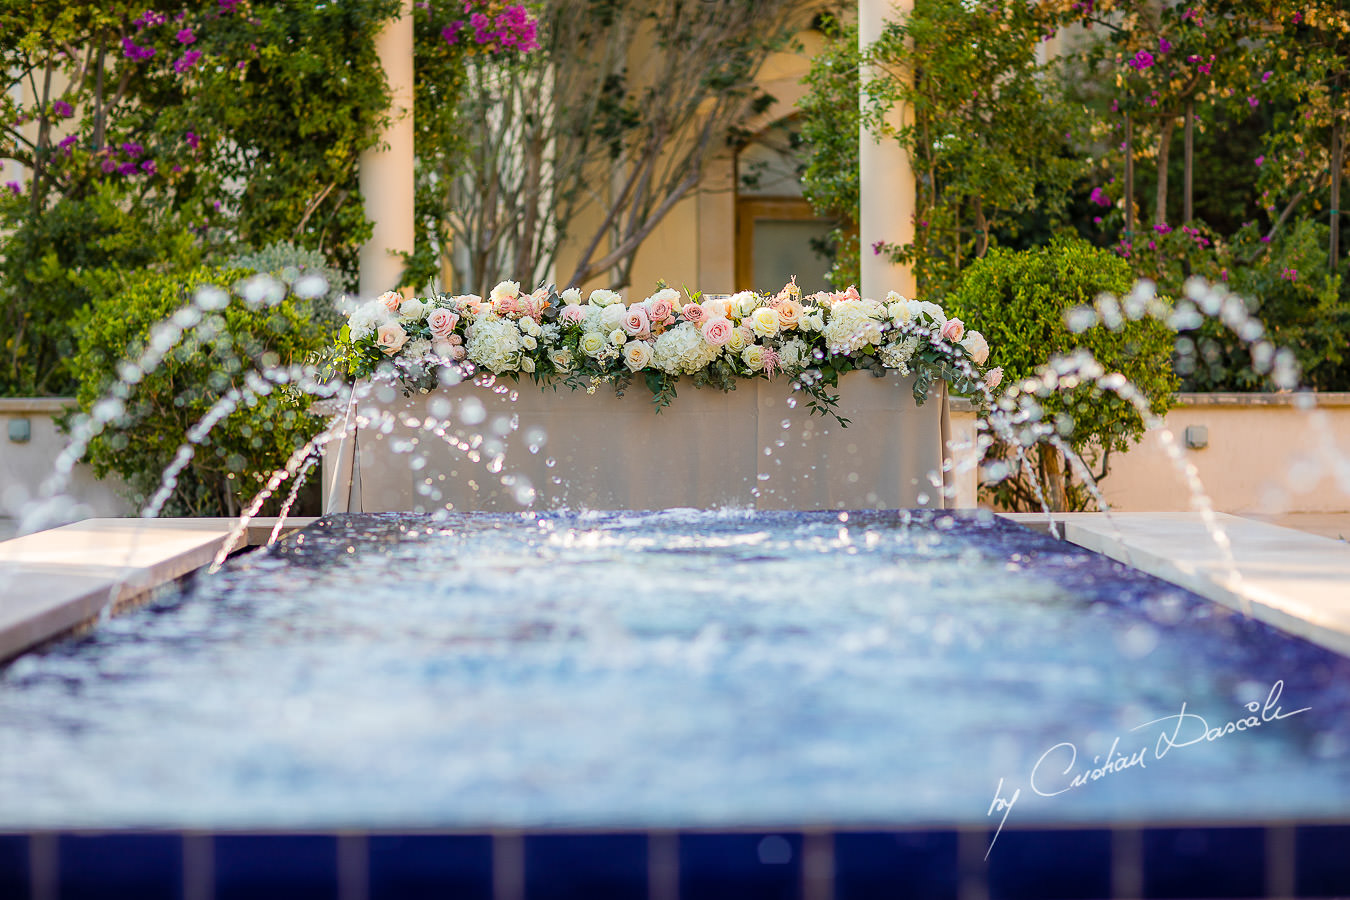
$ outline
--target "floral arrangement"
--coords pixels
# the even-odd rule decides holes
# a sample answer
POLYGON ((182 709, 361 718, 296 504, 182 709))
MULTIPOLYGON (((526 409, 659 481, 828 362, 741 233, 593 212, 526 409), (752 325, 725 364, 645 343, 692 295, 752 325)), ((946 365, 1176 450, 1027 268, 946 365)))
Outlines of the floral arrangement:
POLYGON ((640 377, 652 392, 658 410, 672 402, 679 377, 688 376, 694 385, 733 390, 739 379, 784 376, 809 395, 812 412, 834 415, 838 397, 830 392, 843 372, 864 368, 880 378, 890 371, 916 375, 913 396, 922 405, 934 381, 944 380, 953 392, 982 401, 1001 381, 1002 369, 984 369, 990 349, 980 332, 966 330, 960 319, 947 317, 940 306, 890 293, 884 302, 861 297, 855 289, 804 296, 794 280, 774 295, 745 291, 727 296, 686 295, 666 287, 639 302, 629 303, 615 290, 593 290, 584 302, 579 289, 523 291, 517 282, 501 282, 486 300, 476 295, 408 298, 391 291, 353 310, 333 352, 333 365, 353 378, 391 376, 412 392, 483 373, 518 378, 522 373, 543 384, 559 382, 590 392, 608 382, 620 393, 640 377))

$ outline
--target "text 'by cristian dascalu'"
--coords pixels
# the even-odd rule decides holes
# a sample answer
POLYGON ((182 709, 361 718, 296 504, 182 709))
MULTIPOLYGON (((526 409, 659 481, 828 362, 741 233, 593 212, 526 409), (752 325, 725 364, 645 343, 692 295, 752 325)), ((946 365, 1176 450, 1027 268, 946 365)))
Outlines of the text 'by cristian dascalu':
MULTIPOLYGON (((1031 769, 1028 781, 1032 792, 1043 797, 1055 797, 1131 768, 1147 768, 1149 762, 1160 760, 1173 750, 1202 743, 1213 742, 1240 732, 1251 731, 1274 722, 1307 712, 1311 706, 1285 713, 1280 704, 1284 683, 1279 679, 1272 686, 1264 703, 1256 701, 1245 704, 1246 715, 1212 727, 1205 718, 1188 710, 1184 701, 1178 713, 1147 721, 1131 728, 1130 733, 1157 728, 1157 739, 1152 742, 1146 737, 1137 749, 1120 750, 1121 737, 1115 737, 1105 756, 1094 756, 1090 765, 1080 761, 1077 746, 1070 742, 1060 742, 1046 750, 1031 769)), ((1021 793, 1021 788, 1014 789, 1010 796, 1004 794, 1004 779, 1000 779, 986 816, 1002 815, 989 847, 990 852, 1021 793)))

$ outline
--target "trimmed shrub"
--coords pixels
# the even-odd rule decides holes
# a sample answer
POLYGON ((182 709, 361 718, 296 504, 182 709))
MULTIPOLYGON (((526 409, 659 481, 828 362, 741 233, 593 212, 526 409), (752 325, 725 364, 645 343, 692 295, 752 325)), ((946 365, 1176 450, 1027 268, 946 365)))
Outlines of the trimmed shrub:
POLYGON ((138 359, 159 326, 187 307, 201 312, 200 322, 189 328, 155 368, 129 387, 124 413, 90 443, 87 457, 98 477, 116 471, 130 487, 132 500, 142 507, 159 489, 161 480, 196 424, 233 388, 243 392, 237 407, 209 432, 180 476, 161 514, 203 516, 234 515, 254 496, 269 476, 321 428, 320 420, 306 413, 310 398, 291 386, 261 383, 254 373, 299 365, 331 341, 331 332, 315 314, 314 302, 287 293, 274 303, 250 302, 241 295, 241 280, 252 274, 249 270, 202 267, 181 275, 147 275, 116 294, 96 298, 77 328, 78 349, 70 365, 78 380, 76 396, 80 411, 86 414, 120 382, 126 383, 125 362, 138 359), (220 307, 200 311, 191 305, 198 288, 221 287, 220 307))
MULTIPOLYGON (((1150 400, 1150 412, 1160 416, 1170 407, 1177 383, 1170 361, 1175 335, 1165 324, 1154 319, 1127 321, 1114 331, 1100 324, 1078 334, 1069 330, 1065 317, 1070 309, 1094 306, 1101 293, 1123 296, 1133 287, 1129 264, 1112 253, 1077 239, 1057 238, 1049 246, 1017 252, 996 248, 967 269, 957 290, 945 299, 945 309, 985 335, 991 347, 990 364, 1004 367, 1006 381, 1015 382, 1033 375, 1054 357, 1085 349, 1109 372, 1119 372, 1150 400)), ((1087 383, 1041 398, 1045 420, 1054 424, 1064 442, 1085 459, 1101 466, 1094 480, 1107 476, 1110 452, 1124 450, 1143 435, 1145 424, 1131 405, 1120 397, 1087 383)), ((1054 449, 1045 443, 1040 449, 1040 475, 1051 504, 1059 508, 1082 509, 1091 506, 1091 496, 1054 449)), ((1021 477, 994 486, 990 491, 1000 505, 1021 509, 1039 506, 1024 472, 1021 477)))

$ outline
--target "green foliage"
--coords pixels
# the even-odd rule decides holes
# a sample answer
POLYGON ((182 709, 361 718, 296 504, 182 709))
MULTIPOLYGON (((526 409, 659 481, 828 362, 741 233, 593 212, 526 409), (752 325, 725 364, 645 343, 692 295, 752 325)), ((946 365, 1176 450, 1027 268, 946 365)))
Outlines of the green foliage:
MULTIPOLYGON (((1100 324, 1078 334, 1069 330, 1065 318, 1067 311, 1082 306, 1092 307, 1103 292, 1120 297, 1130 290, 1133 280, 1129 264, 1113 254, 1076 239, 1058 239, 1046 247, 1017 253, 997 248, 967 269, 957 290, 947 297, 946 310, 985 335, 991 348, 989 364, 1004 367, 1005 379, 1015 382, 1034 376, 1049 360, 1081 350, 1089 351, 1107 372, 1121 372, 1149 401, 1151 414, 1160 416, 1170 407, 1177 382, 1169 363, 1174 336, 1166 325, 1154 319, 1127 321, 1114 330, 1100 324)), ((1054 424, 1061 439, 1078 454, 1100 455, 1104 476, 1108 453, 1125 449, 1145 432, 1144 421, 1127 401, 1092 384, 1081 384, 1039 396, 1044 421, 1054 424)), ((1012 479, 996 491, 998 501, 1011 507, 1023 504, 1028 494, 1025 484, 1012 479)), ((1082 507, 1089 501, 1079 485, 1077 490, 1061 490, 1072 506, 1082 507)))
MULTIPOLYGON (((320 420, 307 414, 309 396, 251 379, 249 373, 300 365, 331 338, 315 317, 310 303, 289 295, 274 305, 251 305, 233 288, 223 309, 206 312, 198 325, 188 330, 160 364, 131 387, 124 415, 90 443, 87 457, 99 477, 115 471, 126 481, 138 506, 153 496, 192 428, 232 389, 243 390, 242 403, 209 432, 178 481, 164 512, 171 515, 233 515, 294 452, 321 429, 320 420)), ((183 275, 146 275, 117 294, 96 297, 81 322, 72 370, 78 373, 77 402, 86 415, 118 383, 120 363, 139 356, 157 327, 191 302, 197 288, 235 284, 250 272, 202 267, 183 275)))
POLYGON ((867 100, 862 119, 873 136, 900 141, 909 154, 917 179, 915 238, 909 245, 889 241, 879 248, 897 261, 914 264, 920 287, 936 300, 954 285, 964 264, 987 253, 996 232, 1013 230, 1025 212, 1037 208, 1059 216, 1067 202, 1067 192, 1083 169, 1082 159, 1068 151, 1079 114, 1051 90, 1053 71, 1037 62, 1037 47, 1054 22, 1039 5, 1010 0, 973 4, 957 0, 917 0, 912 16, 888 23, 880 39, 865 52, 873 74, 861 85, 867 100), (891 113, 900 104, 911 112, 902 122, 891 113))
MULTIPOLYGON (((1328 274, 1326 225, 1304 219, 1266 241, 1251 222, 1228 239, 1204 229, 1188 227, 1157 233, 1133 254, 1134 269, 1155 282, 1166 295, 1180 296, 1187 278, 1195 275, 1215 284, 1224 283, 1232 293, 1245 299, 1248 311, 1264 326, 1260 339, 1291 351, 1299 365, 1301 385, 1321 390, 1338 390, 1350 384, 1350 352, 1346 348, 1350 329, 1350 295, 1345 292, 1342 277, 1328 274)), ((1186 391, 1269 391, 1269 366, 1258 366, 1253 359, 1253 336, 1241 337, 1219 318, 1211 316, 1177 338, 1174 366, 1186 391)))
POLYGON ((335 333, 345 324, 345 318, 339 305, 343 297, 350 291, 352 279, 346 272, 332 265, 322 253, 287 242, 278 242, 257 251, 244 252, 232 257, 223 264, 225 268, 240 269, 269 274, 291 284, 304 277, 315 276, 322 278, 327 287, 327 295, 314 303, 315 314, 330 334, 335 333))

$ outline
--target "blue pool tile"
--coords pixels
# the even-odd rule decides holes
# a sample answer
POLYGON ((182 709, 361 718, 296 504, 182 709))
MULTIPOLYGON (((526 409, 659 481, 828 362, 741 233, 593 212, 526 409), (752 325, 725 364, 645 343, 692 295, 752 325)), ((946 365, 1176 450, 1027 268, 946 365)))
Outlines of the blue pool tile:
POLYGON ((493 859, 492 838, 488 836, 413 835, 409 836, 371 836, 368 840, 369 900, 425 900, 447 898, 462 900, 491 900, 493 893, 492 871, 493 859))
POLYGON ((216 900, 335 900, 338 894, 337 839, 332 835, 220 835, 214 839, 214 860, 216 900))
POLYGON ((958 862, 957 835, 953 832, 843 832, 834 834, 835 900, 877 900, 901 897, 917 900, 955 900, 958 894, 958 862))
POLYGON ((182 837, 176 834, 109 834, 105 835, 61 835, 58 840, 59 879, 61 900, 91 900, 95 898, 134 897, 140 900, 179 900, 183 892, 182 837))
POLYGON ((647 900, 648 847, 646 834, 575 834, 526 836, 524 847, 526 900, 588 900, 599 897, 616 900, 647 900))
POLYGON ((1265 831, 1261 828, 1154 828, 1143 831, 1143 872, 1144 894, 1146 898, 1174 898, 1261 897, 1265 895, 1265 831))
POLYGON ((1016 898, 1040 898, 1044 900, 1085 897, 1105 897, 1111 894, 1112 843, 1110 830, 1003 830, 989 852, 988 863, 989 888, 991 900, 1012 900, 1016 898))
POLYGON ((799 833, 711 833, 681 834, 679 838, 680 894, 684 900, 797 900, 802 895, 801 874, 802 837, 799 833))
POLYGON ((1296 893, 1301 897, 1350 896, 1350 825, 1334 826, 1300 826, 1296 832, 1296 893))
POLYGON ((24 835, 0 835, 0 897, 27 898, 30 892, 29 851, 28 837, 24 835))

